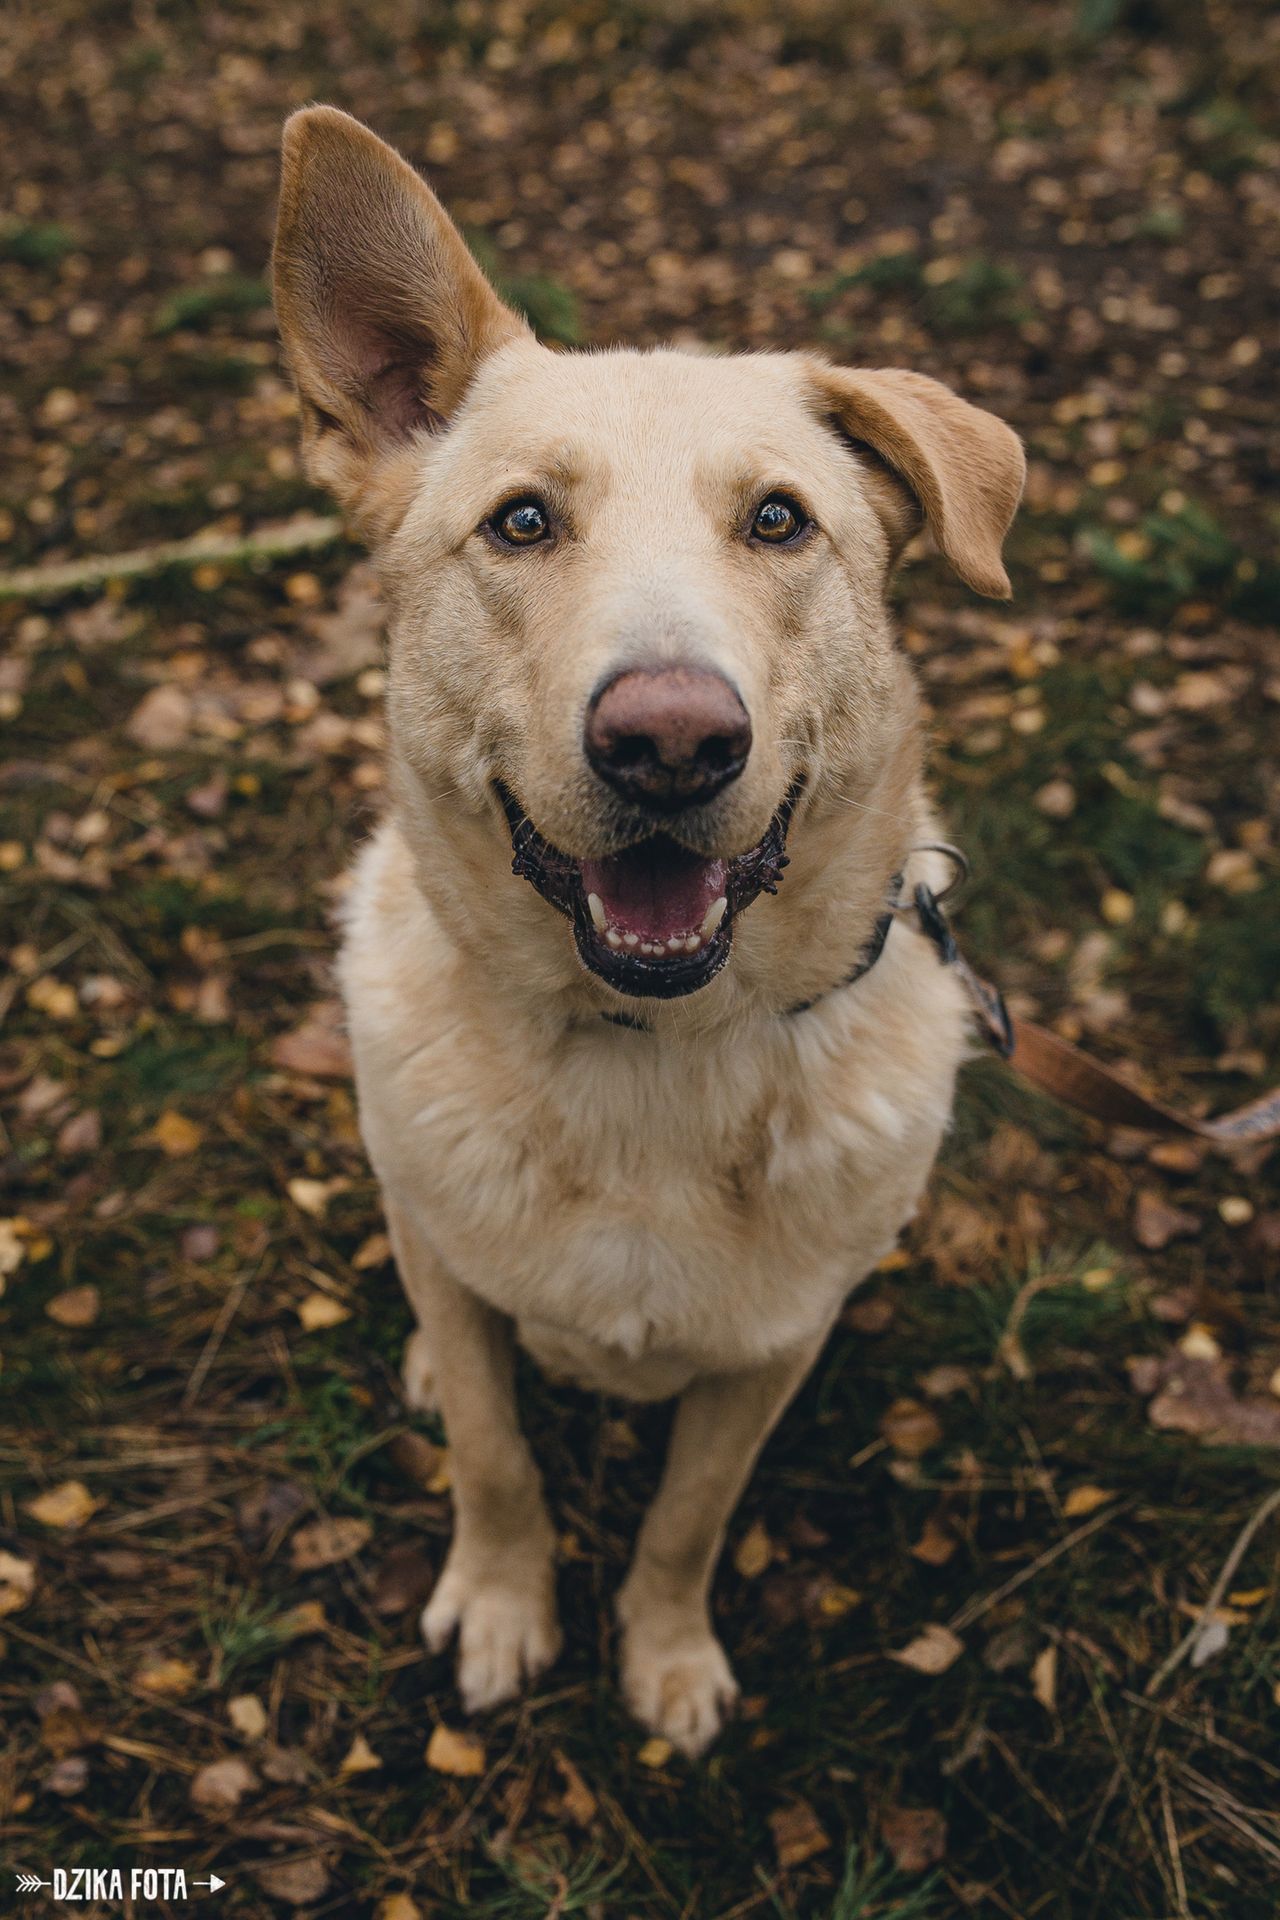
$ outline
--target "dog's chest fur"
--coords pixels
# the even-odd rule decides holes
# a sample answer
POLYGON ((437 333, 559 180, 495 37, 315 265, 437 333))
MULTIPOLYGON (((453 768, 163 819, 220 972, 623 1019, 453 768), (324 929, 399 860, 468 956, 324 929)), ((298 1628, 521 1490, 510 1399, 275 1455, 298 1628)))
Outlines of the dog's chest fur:
POLYGON ((557 1028, 528 1020, 457 963, 414 881, 405 844, 389 824, 363 853, 352 888, 342 969, 356 1059, 363 1130, 374 1165, 394 1206, 413 1208, 425 1234, 457 1279, 516 1319, 523 1342, 547 1368, 597 1388, 649 1397, 678 1391, 695 1373, 749 1364, 813 1336, 831 1317, 845 1293, 887 1250, 915 1206, 949 1112, 955 1071, 965 1048, 961 999, 925 944, 903 928, 882 964, 857 987, 794 1019, 764 1015, 697 1037, 631 1032, 592 1018, 557 1028))

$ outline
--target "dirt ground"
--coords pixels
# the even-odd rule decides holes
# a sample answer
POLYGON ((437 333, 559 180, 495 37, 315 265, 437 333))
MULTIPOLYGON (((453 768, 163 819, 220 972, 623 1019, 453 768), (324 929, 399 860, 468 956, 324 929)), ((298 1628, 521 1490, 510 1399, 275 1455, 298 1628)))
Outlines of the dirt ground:
MULTIPOLYGON (((705 1764, 689 1767, 631 1725, 615 1693, 610 1602, 657 1468, 665 1417, 522 1382, 561 1537, 566 1654, 534 1697, 471 1726, 415 1625, 450 1530, 446 1436, 402 1410, 395 1374, 406 1324, 332 1017, 332 918, 345 862, 381 805, 379 606, 356 549, 334 538, 283 559, 154 565, 133 580, 0 591, 0 1854, 5 1912, 66 1912, 10 1876, 94 1866, 182 1866, 216 1914, 876 1920, 977 1916, 1253 1920, 1276 1911, 1280 1689, 1280 1223, 1274 1155, 1230 1162, 1082 1126, 987 1063, 968 1069, 954 1133, 918 1227, 855 1301, 751 1483, 716 1588, 717 1621, 746 1692, 743 1713, 705 1764)), ((247 535, 329 509, 303 483, 264 283, 281 116, 315 97, 349 107, 423 166, 499 282, 552 341, 798 346, 935 372, 1015 424, 1031 458, 1008 607, 974 601, 920 553, 900 577, 902 632, 931 702, 936 786, 975 871, 962 917, 966 945, 1025 1008, 1203 1111, 1235 1104, 1280 1078, 1280 668, 1275 356, 1280 315, 1280 17, 1262 4, 1134 0, 1012 5, 836 0, 454 0, 429 7, 13 1, 0 21, 1 565, 33 568, 213 531, 247 535)))

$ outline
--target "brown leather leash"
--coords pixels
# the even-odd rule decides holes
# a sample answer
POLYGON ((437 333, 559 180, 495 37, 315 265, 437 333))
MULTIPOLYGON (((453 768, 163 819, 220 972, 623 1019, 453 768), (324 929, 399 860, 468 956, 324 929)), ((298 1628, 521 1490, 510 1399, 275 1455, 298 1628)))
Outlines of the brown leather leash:
POLYGON ((954 968, 968 993, 983 1039, 1032 1085, 1101 1122, 1154 1133, 1198 1138, 1227 1153, 1280 1137, 1280 1086, 1235 1110, 1211 1119, 1199 1118, 1147 1096, 1117 1072, 1039 1024, 1011 1015, 998 988, 975 972, 960 953, 945 912, 931 889, 922 883, 914 888, 914 913, 921 931, 933 942, 943 963, 954 968))

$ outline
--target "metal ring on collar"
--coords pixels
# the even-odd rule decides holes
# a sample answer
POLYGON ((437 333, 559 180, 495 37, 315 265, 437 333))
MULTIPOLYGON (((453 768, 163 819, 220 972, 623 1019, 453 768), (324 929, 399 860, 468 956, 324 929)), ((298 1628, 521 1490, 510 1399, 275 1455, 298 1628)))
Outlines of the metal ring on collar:
MULTIPOLYGON (((919 843, 908 850, 910 854, 921 852, 935 852, 944 856, 952 863, 953 876, 943 889, 933 894, 934 901, 940 905, 948 900, 967 879, 970 871, 970 865, 964 853, 950 842, 919 843)), ((896 914, 913 914, 917 910, 914 895, 911 899, 893 902, 889 910, 896 914)))

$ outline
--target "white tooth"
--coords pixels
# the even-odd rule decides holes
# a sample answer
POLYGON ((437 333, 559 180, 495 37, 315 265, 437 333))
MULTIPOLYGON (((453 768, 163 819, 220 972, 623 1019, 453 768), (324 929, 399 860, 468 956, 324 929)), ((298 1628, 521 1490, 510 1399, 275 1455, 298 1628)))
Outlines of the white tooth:
POLYGON ((609 928, 605 936, 610 948, 617 949, 622 946, 622 937, 615 929, 609 928))
POLYGON ((628 932, 623 935, 623 942, 626 947, 630 949, 635 949, 639 944, 639 936, 633 932, 628 932))
POLYGON ((587 904, 591 918, 597 932, 604 934, 607 928, 607 918, 601 897, 594 893, 590 893, 587 898, 587 904))
POLYGON ((645 941, 642 941, 640 950, 644 955, 654 956, 660 954, 662 950, 659 945, 645 941))
POLYGON ((710 940, 719 927, 727 910, 727 897, 720 896, 707 911, 700 929, 700 935, 703 941, 710 940))
POLYGON ((684 945, 687 952, 692 953, 697 951, 702 943, 700 934, 692 934, 686 938, 684 945))
POLYGON ((674 953, 683 949, 684 943, 684 936, 671 936, 667 941, 667 947, 670 952, 674 953))

